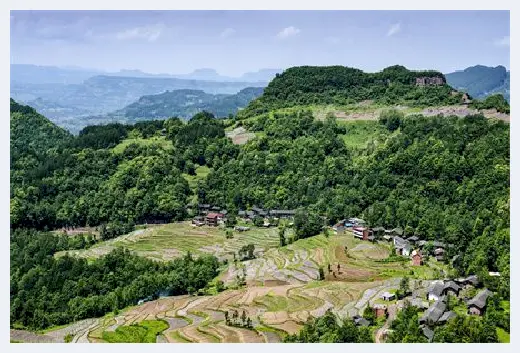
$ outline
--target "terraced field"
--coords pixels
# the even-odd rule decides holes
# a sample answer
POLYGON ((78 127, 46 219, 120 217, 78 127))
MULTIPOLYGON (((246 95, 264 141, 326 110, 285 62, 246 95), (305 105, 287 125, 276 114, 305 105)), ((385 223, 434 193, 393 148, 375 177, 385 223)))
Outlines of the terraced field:
MULTIPOLYGON (((44 337, 46 342, 63 342, 67 335, 73 335, 72 342, 104 342, 103 337, 108 337, 107 332, 114 332, 120 327, 151 320, 162 320, 168 323, 168 328, 157 336, 156 341, 160 343, 177 343, 192 342, 196 343, 227 342, 279 342, 285 334, 297 332, 308 318, 321 316, 330 308, 340 316, 353 315, 365 307, 367 302, 389 288, 397 287, 398 281, 357 282, 315 282, 303 285, 290 284, 259 287, 250 287, 224 291, 215 296, 183 296, 163 298, 126 309, 117 315, 110 314, 102 318, 83 320, 67 327, 49 332, 44 337), (244 313, 253 321, 253 329, 225 325, 224 311, 244 313)), ((11 338, 23 338, 24 334, 13 335, 12 331, 11 338)))
POLYGON ((234 232, 234 239, 225 239, 225 230, 211 227, 192 227, 189 222, 158 226, 133 232, 85 251, 73 252, 77 256, 97 256, 119 246, 124 246, 144 256, 160 259, 169 259, 190 250, 193 254, 211 253, 221 257, 227 257, 244 245, 251 243, 265 251, 257 253, 257 259, 241 262, 229 261, 219 276, 229 288, 215 295, 167 297, 125 309, 116 315, 112 313, 102 318, 84 320, 35 337, 24 331, 11 332, 11 339, 18 340, 31 339, 35 341, 63 342, 66 336, 72 338, 72 342, 104 342, 107 338, 119 340, 124 339, 126 333, 137 332, 148 325, 163 327, 166 322, 168 327, 156 335, 156 342, 164 343, 261 342, 280 342, 285 334, 297 332, 308 318, 321 316, 329 309, 340 317, 349 317, 362 313, 367 306, 379 303, 383 292, 396 290, 402 277, 406 275, 412 278, 411 288, 424 287, 429 277, 435 278, 439 270, 434 266, 412 267, 409 261, 388 261, 391 245, 387 243, 371 243, 357 239, 350 233, 326 237, 322 235, 300 240, 280 249, 277 229, 255 228, 243 233, 234 232), (244 315, 251 320, 252 328, 226 325, 225 312, 240 318, 244 315), (245 272, 247 284, 241 288, 235 280, 245 272), (319 280, 319 267, 324 269, 325 279, 319 280), (138 327, 119 329, 117 328, 139 323, 138 327))
MULTIPOLYGON (((181 222, 153 227, 146 229, 137 230, 131 233, 95 245, 89 249, 68 251, 69 255, 90 258, 97 257, 107 254, 117 247, 124 247, 142 256, 159 260, 167 260, 184 255, 188 251, 195 255, 205 253, 211 253, 221 259, 227 258, 232 259, 232 254, 237 252, 243 246, 249 244, 255 244, 255 251, 261 252, 278 245, 279 240, 276 228, 254 228, 245 232, 234 232, 232 239, 226 239, 225 230, 219 228, 206 226, 198 227, 192 226, 190 222, 181 222)), ((55 255, 60 256, 66 252, 60 252, 55 255)))

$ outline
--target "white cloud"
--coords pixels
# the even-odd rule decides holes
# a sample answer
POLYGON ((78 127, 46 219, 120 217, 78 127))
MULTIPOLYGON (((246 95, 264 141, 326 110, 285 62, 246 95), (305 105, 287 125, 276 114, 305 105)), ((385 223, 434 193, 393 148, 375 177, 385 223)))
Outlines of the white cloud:
POLYGON ((284 39, 298 35, 301 31, 297 28, 293 26, 292 26, 282 29, 277 35, 277 37, 280 39, 284 39))
POLYGON ((399 23, 394 23, 389 29, 386 35, 389 37, 394 35, 400 32, 401 28, 401 24, 399 23))
POLYGON ((236 30, 232 28, 226 28, 220 33, 220 37, 223 38, 227 38, 231 36, 236 33, 236 30))
POLYGON ((147 26, 137 27, 121 31, 115 34, 115 38, 120 40, 137 39, 144 39, 150 42, 156 41, 161 35, 165 27, 163 24, 156 24, 147 26))
POLYGON ((337 44, 339 44, 341 40, 339 39, 341 38, 335 37, 326 37, 325 40, 326 43, 334 45, 337 44))
POLYGON ((505 36, 499 39, 495 40, 494 44, 497 46, 506 47, 506 46, 509 47, 510 45, 510 36, 505 36))

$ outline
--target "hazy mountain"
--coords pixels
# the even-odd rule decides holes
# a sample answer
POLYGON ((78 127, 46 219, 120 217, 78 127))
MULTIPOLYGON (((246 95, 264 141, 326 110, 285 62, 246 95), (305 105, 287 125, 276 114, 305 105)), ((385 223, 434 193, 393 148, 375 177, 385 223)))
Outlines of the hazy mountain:
POLYGON ((85 80, 98 75, 122 77, 151 78, 173 78, 195 80, 226 82, 268 82, 275 77, 276 73, 280 73, 284 70, 278 69, 261 69, 255 72, 248 72, 239 77, 232 77, 220 75, 215 69, 209 68, 201 68, 187 74, 173 74, 163 73, 157 74, 147 73, 140 70, 132 69, 123 69, 117 72, 109 72, 101 70, 89 69, 71 66, 65 67, 46 66, 17 64, 11 64, 11 82, 30 84, 77 84, 81 83, 85 80))
POLYGON ((481 65, 477 65, 463 70, 447 74, 446 77, 448 84, 457 89, 467 92, 474 98, 481 99, 493 94, 502 93, 508 102, 510 99, 510 73, 504 66, 490 67, 481 65))
MULTIPOLYGON (((90 78, 79 84, 62 85, 58 84, 35 84, 11 82, 11 96, 16 100, 26 103, 40 98, 38 110, 42 111, 46 109, 52 109, 56 106, 71 108, 83 111, 90 115, 103 114, 120 109, 146 95, 152 95, 162 93, 168 90, 187 89, 201 90, 209 94, 234 94, 252 84, 246 82, 223 82, 179 79, 175 78, 124 77, 116 76, 99 75, 90 78)), ((47 111, 47 116, 52 119, 63 116, 47 111)))
POLYGON ((221 94, 208 94, 201 90, 190 90, 188 89, 169 91, 156 95, 150 95, 141 97, 138 101, 131 104, 122 109, 115 112, 110 115, 123 116, 131 119, 142 118, 147 119, 177 116, 184 118, 189 118, 199 112, 205 110, 212 113, 217 117, 226 117, 230 114, 234 114, 240 109, 245 107, 252 100, 260 96, 263 92, 263 88, 255 87, 248 87, 233 95, 221 94))
POLYGON ((62 67, 16 64, 10 64, 10 81, 18 83, 43 84, 71 84, 80 83, 93 76, 103 73, 103 71, 91 69, 72 67, 62 68, 62 67))

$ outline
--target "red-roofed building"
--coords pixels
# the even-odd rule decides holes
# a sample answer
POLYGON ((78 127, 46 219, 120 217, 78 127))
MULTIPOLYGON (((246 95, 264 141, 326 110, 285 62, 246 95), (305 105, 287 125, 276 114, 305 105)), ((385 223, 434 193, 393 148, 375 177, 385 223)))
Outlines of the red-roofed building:
POLYGON ((206 216, 206 224, 210 226, 217 226, 219 221, 224 217, 224 215, 220 213, 208 213, 206 216))

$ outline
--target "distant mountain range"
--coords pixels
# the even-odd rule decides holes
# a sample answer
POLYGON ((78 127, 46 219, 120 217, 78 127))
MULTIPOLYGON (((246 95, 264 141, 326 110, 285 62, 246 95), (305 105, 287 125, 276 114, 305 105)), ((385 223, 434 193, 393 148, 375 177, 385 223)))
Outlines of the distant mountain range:
POLYGON ((232 77, 220 75, 216 70, 209 68, 203 68, 195 70, 191 73, 187 74, 153 74, 144 72, 140 70, 121 70, 117 72, 110 72, 99 70, 70 67, 64 67, 44 66, 20 64, 11 64, 11 82, 30 84, 70 84, 81 83, 85 80, 96 75, 126 77, 149 78, 172 78, 194 80, 225 82, 231 82, 268 83, 277 73, 281 73, 283 69, 261 69, 255 72, 248 72, 239 77, 232 77))
MULTIPOLYGON (((40 113, 46 116, 59 125, 67 128, 74 132, 85 125, 105 123, 113 119, 119 121, 139 120, 147 118, 159 118, 177 115, 186 118, 203 109, 208 110, 219 116, 226 116, 230 113, 235 113, 261 94, 269 82, 284 70, 279 69, 262 69, 256 72, 248 72, 238 78, 223 76, 213 69, 207 68, 198 69, 189 74, 151 74, 136 70, 122 70, 116 73, 105 72, 98 70, 73 67, 60 67, 11 64, 11 97, 20 102, 31 105, 40 113)), ((509 101, 510 73, 503 66, 491 67, 479 65, 451 73, 445 75, 448 84, 456 89, 468 92, 473 98, 482 99, 494 93, 501 93, 509 101)), ((280 91, 280 96, 273 97, 283 98, 291 84, 280 91)), ((334 82, 339 78, 331 78, 334 82)))
POLYGON ((188 89, 201 90, 209 94, 234 94, 243 89, 252 86, 261 87, 267 85, 259 83, 253 84, 246 82, 225 82, 194 80, 171 78, 125 77, 98 75, 90 78, 78 84, 65 84, 54 83, 40 84, 11 82, 11 97, 23 103, 37 106, 40 113, 52 119, 63 117, 61 113, 57 113, 56 107, 60 108, 62 113, 66 109, 70 111, 69 117, 87 114, 93 115, 104 114, 120 109, 146 95, 160 94, 168 90, 188 89))
POLYGON ((482 99, 490 95, 498 93, 502 94, 509 103, 510 99, 510 73, 504 66, 490 67, 479 65, 462 70, 447 74, 445 76, 449 85, 459 90, 464 91, 474 98, 478 99, 482 99))

